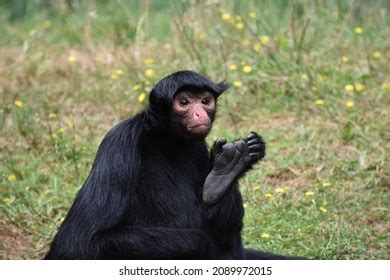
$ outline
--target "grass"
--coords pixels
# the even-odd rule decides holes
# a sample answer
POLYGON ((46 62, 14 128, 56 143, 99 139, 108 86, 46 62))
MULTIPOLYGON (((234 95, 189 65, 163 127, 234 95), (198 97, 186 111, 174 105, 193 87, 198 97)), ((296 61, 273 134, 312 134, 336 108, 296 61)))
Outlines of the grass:
POLYGON ((147 95, 154 83, 169 73, 182 69, 196 70, 218 81, 224 79, 236 85, 219 99, 218 116, 208 140, 209 144, 220 136, 230 139, 246 136, 250 130, 258 131, 265 138, 268 148, 267 158, 240 182, 246 210, 244 234, 245 246, 281 253, 325 259, 390 259, 389 217, 389 135, 390 82, 389 67, 390 45, 388 7, 385 1, 221 1, 197 3, 154 1, 145 9, 141 3, 118 0, 107 6, 92 1, 73 12, 60 7, 52 17, 42 9, 30 3, 25 18, 12 23, 8 22, 9 10, 3 8, 0 13, 0 135, 0 259, 33 259, 42 257, 80 187, 87 176, 100 141, 110 127, 146 107, 147 95))

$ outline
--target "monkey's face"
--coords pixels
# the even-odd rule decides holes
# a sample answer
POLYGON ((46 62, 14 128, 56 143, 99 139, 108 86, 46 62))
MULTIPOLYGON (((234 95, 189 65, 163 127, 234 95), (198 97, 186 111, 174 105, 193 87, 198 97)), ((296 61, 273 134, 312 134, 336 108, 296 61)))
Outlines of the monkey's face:
POLYGON ((216 102, 212 94, 208 92, 194 93, 183 91, 178 94, 173 100, 171 114, 171 128, 175 135, 193 138, 205 138, 211 129, 212 123, 214 119, 216 104, 216 102))

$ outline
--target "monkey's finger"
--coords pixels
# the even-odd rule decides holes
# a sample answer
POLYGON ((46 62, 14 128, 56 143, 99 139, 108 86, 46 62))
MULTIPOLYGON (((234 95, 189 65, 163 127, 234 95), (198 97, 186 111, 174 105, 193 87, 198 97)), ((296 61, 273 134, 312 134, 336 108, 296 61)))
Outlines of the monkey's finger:
POLYGON ((253 131, 251 131, 249 135, 249 136, 254 137, 259 137, 258 133, 257 133, 253 131))
POLYGON ((247 153, 249 152, 249 148, 245 141, 241 140, 234 143, 236 149, 242 154, 247 153))
POLYGON ((227 143, 227 140, 225 139, 217 139, 214 144, 212 150, 213 153, 217 153, 221 151, 223 146, 227 143))
POLYGON ((250 153, 250 155, 252 162, 255 162, 263 158, 264 157, 264 153, 257 152, 259 153, 250 153))
POLYGON ((251 152, 259 152, 263 151, 265 147, 263 146, 265 145, 260 144, 257 144, 249 146, 250 153, 251 152))
POLYGON ((257 133, 252 131, 253 132, 250 132, 248 136, 245 138, 249 139, 257 137, 259 135, 257 133))
POLYGON ((250 146, 256 144, 260 144, 265 142, 261 139, 263 138, 254 138, 252 139, 251 139, 245 142, 250 146))
POLYGON ((252 140, 255 139, 261 138, 257 133, 253 132, 251 132, 245 139, 244 137, 244 141, 247 142, 252 140))
POLYGON ((222 146, 227 143, 227 140, 223 138, 218 139, 216 140, 216 144, 219 146, 222 146))
POLYGON ((262 158, 264 157, 266 153, 265 150, 260 150, 262 151, 258 151, 252 152, 251 150, 250 155, 254 154, 252 155, 257 156, 261 158, 262 158))

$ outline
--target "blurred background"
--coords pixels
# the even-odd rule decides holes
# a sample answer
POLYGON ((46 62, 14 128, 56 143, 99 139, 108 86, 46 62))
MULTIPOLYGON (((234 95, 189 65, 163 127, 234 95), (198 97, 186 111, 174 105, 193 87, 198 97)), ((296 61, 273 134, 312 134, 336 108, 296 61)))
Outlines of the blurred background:
POLYGON ((185 69, 195 70, 216 81, 227 80, 233 87, 220 97, 217 118, 208 143, 219 137, 233 139, 246 136, 250 130, 258 131, 265 139, 268 147, 267 158, 240 182, 246 211, 243 235, 245 246, 278 253, 324 259, 390 259, 390 196, 389 150, 390 64, 389 1, 305 0, 288 1, 178 0, 108 1, 0 0, 0 259, 41 259, 79 189, 87 177, 100 141, 111 126, 147 107, 148 93, 156 82, 170 73, 185 69))

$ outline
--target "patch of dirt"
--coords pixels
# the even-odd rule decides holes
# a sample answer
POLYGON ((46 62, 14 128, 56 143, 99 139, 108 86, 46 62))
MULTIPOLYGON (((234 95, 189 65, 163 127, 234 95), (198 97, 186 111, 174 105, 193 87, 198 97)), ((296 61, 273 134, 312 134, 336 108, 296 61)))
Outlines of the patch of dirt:
POLYGON ((265 184, 276 187, 280 187, 281 186, 285 187, 298 188, 303 186, 308 180, 305 175, 300 172, 299 169, 291 168, 292 169, 285 170, 281 170, 275 173, 267 175, 265 179, 265 184))
POLYGON ((278 117, 272 117, 263 121, 257 123, 255 128, 254 129, 255 131, 274 130, 272 129, 287 130, 293 128, 294 128, 295 124, 300 120, 298 118, 294 116, 282 117, 276 116, 278 117))
POLYGON ((379 186, 385 189, 390 190, 390 176, 389 176, 386 174, 384 175, 380 178, 379 186))
POLYGON ((320 127, 324 129, 331 130, 335 130, 339 129, 339 124, 333 121, 329 120, 325 120, 322 118, 314 116, 292 116, 294 115, 286 116, 278 116, 272 115, 267 118, 255 124, 255 128, 265 130, 273 130, 277 129, 280 130, 290 130, 294 131, 297 129, 298 125, 302 125, 309 124, 314 127, 320 127))
POLYGON ((25 256, 26 249, 31 248, 31 241, 32 237, 27 235, 13 227, 4 227, 0 229, 0 259, 20 259, 24 254, 25 256))
POLYGON ((345 158, 350 158, 355 156, 358 151, 352 146, 348 145, 337 139, 335 139, 330 146, 330 150, 335 153, 340 157, 345 158))
POLYGON ((376 229, 374 230, 381 233, 385 233, 388 232, 389 228, 389 224, 386 222, 382 220, 378 219, 374 217, 366 217, 363 222, 368 226, 371 228, 376 229))

